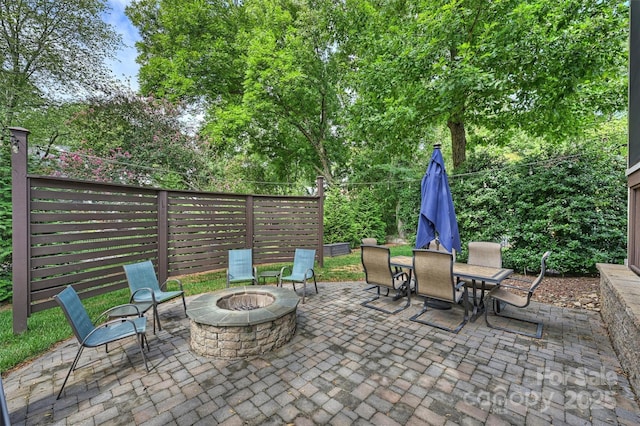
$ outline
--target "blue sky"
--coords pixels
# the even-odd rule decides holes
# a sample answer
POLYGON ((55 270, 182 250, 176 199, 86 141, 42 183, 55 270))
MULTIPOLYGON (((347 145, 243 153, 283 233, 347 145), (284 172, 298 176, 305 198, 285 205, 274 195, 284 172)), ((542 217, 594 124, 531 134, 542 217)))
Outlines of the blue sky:
POLYGON ((110 13, 104 17, 105 21, 113 26, 117 32, 121 34, 125 47, 117 53, 117 61, 108 61, 115 76, 119 79, 126 82, 128 80, 132 89, 138 90, 137 76, 139 67, 135 60, 137 53, 135 48, 135 44, 140 38, 136 28, 131 23, 124 13, 124 9, 133 0, 109 0, 108 2, 111 9, 110 13))

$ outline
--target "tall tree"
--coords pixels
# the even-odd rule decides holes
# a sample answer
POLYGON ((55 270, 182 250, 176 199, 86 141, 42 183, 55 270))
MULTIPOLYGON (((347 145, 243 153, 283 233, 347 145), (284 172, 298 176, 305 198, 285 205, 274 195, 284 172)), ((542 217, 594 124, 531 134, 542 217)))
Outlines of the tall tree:
POLYGON ((236 34, 243 21, 243 7, 240 2, 230 2, 222 0, 134 0, 126 9, 126 14, 139 31, 141 39, 136 45, 138 52, 137 62, 141 65, 139 76, 141 91, 145 94, 153 94, 157 97, 166 97, 172 100, 191 100, 203 98, 209 102, 219 102, 240 94, 242 79, 242 58, 235 43, 236 34))
MULTIPOLYGON (((333 36, 329 29, 329 18, 332 6, 330 1, 251 0, 246 3, 249 26, 240 37, 245 48, 246 68, 244 77, 242 102, 234 109, 223 112, 225 118, 236 124, 240 118, 246 121, 241 129, 248 137, 252 149, 265 153, 269 161, 278 165, 280 170, 287 171, 297 167, 302 168, 307 180, 312 180, 318 173, 324 176, 329 184, 333 183, 334 174, 345 162, 347 153, 338 137, 340 129, 337 120, 340 107, 338 100, 339 69, 333 36)), ((218 121, 212 128, 218 134, 229 135, 227 123, 218 121)))
POLYGON ((380 116, 382 122, 404 122, 410 125, 447 124, 451 137, 454 168, 465 162, 467 138, 470 128, 488 128, 499 132, 511 128, 520 128, 549 137, 565 137, 579 132, 607 112, 624 110, 627 13, 628 6, 618 1, 569 0, 560 2, 507 0, 499 1, 475 0, 413 0, 407 1, 347 0, 344 10, 344 52, 352 59, 353 79, 356 96, 355 109, 380 116))
POLYGON ((292 1, 288 0, 250 0, 241 3, 189 0, 138 0, 128 8, 127 13, 142 33, 142 41, 138 44, 141 88, 158 96, 204 100, 208 109, 204 133, 210 138, 213 152, 253 159, 255 168, 268 168, 285 180, 297 180, 303 177, 309 183, 320 173, 329 181, 345 159, 345 151, 337 136, 339 128, 336 117, 340 107, 337 95, 339 76, 336 67, 335 45, 330 25, 331 1, 319 0, 292 1))
POLYGON ((0 74, 0 124, 5 128, 12 125, 16 111, 41 103, 43 98, 58 95, 76 95, 83 90, 100 89, 102 84, 110 79, 103 60, 113 56, 121 42, 119 35, 101 18, 109 10, 105 0, 0 0, 0 50, 3 56, 0 74))

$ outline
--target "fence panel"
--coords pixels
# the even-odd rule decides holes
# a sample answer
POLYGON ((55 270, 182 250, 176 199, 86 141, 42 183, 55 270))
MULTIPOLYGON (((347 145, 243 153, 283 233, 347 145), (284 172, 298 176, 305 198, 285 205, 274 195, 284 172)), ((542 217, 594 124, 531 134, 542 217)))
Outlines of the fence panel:
POLYGON ((122 264, 147 258, 157 253, 157 234, 156 191, 57 179, 30 177, 30 258, 30 301, 32 313, 55 305, 51 299, 63 287, 72 283, 79 292, 84 292, 86 296, 115 290, 126 286, 122 264))
POLYGON ((172 191, 169 195, 168 217, 169 241, 169 275, 182 275, 225 268, 227 261, 227 250, 245 247, 247 223, 246 210, 246 196, 238 195, 210 194, 183 194, 172 191))
POLYGON ((253 242, 255 263, 278 262, 290 261, 296 248, 317 248, 321 243, 319 235, 318 221, 319 203, 315 200, 303 197, 271 198, 254 196, 254 238, 253 242))
POLYGON ((303 197, 250 195, 176 191, 27 175, 28 130, 12 127, 13 277, 13 321, 15 334, 26 330, 28 315, 57 305, 51 298, 67 285, 73 285, 82 298, 113 291, 127 286, 122 265, 145 260, 154 261, 159 279, 226 268, 228 249, 253 248, 255 264, 292 261, 295 247, 317 248, 318 263, 322 264, 322 233, 323 179, 317 178, 318 196, 303 197))

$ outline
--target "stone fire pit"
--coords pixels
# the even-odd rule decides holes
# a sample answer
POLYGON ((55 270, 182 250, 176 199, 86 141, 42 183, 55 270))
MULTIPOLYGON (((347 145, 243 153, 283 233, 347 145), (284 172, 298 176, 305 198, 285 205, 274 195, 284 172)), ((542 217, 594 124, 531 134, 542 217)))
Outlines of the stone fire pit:
POLYGON ((191 349, 199 355, 228 359, 242 358, 267 352, 282 346, 292 338, 296 330, 296 310, 300 299, 294 291, 278 287, 233 287, 200 296, 189 304, 186 314, 190 317, 191 349))

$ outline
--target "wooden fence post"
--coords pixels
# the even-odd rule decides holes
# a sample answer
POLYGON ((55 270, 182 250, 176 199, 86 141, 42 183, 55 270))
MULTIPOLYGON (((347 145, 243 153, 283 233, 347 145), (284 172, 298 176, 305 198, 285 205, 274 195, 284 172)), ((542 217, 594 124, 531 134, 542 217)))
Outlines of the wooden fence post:
POLYGON ((28 130, 16 127, 10 127, 11 135, 10 139, 11 147, 12 187, 12 253, 13 276, 12 280, 13 292, 13 334, 21 333, 27 330, 27 319, 30 313, 29 296, 30 292, 29 261, 30 222, 29 217, 30 213, 29 208, 28 161, 28 130))
POLYGON ((324 251, 323 236, 323 223, 324 187, 324 180, 323 176, 318 176, 316 181, 318 201, 318 248, 319 258, 318 260, 320 268, 324 266, 324 256, 323 249, 324 251))
POLYGON ((164 283, 168 278, 169 274, 168 245, 169 236, 168 238, 168 191, 162 190, 157 192, 157 245, 158 267, 158 278, 160 283, 164 283))

